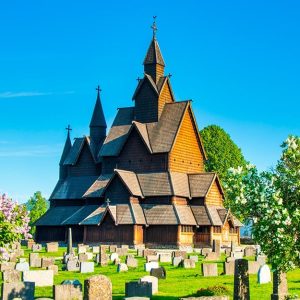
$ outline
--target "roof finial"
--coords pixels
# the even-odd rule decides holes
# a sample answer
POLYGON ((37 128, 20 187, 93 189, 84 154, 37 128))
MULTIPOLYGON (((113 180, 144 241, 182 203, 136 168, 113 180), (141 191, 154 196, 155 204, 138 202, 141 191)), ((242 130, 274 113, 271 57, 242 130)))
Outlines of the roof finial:
POLYGON ((72 129, 70 125, 69 125, 65 128, 68 132, 68 136, 70 133, 70 132, 72 129))
POLYGON ((102 90, 101 89, 99 85, 98 85, 96 89, 98 93, 98 96, 102 90))
POLYGON ((156 39, 156 32, 158 29, 156 25, 156 20, 157 16, 153 16, 153 23, 151 27, 151 28, 153 31, 153 39, 156 39))
POLYGON ((106 203, 108 207, 110 203, 110 202, 109 198, 107 198, 106 203))

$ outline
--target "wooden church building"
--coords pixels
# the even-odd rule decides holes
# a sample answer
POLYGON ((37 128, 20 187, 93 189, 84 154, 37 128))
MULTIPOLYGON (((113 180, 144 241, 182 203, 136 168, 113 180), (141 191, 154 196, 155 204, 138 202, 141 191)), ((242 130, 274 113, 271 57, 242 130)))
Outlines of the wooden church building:
POLYGON ((71 142, 69 130, 59 165, 59 179, 50 198, 50 208, 36 223, 36 238, 38 242, 51 241, 66 241, 67 229, 71 226, 74 241, 88 243, 119 244, 155 246, 210 245, 213 239, 220 240, 222 245, 228 245, 232 241, 239 242, 239 229, 242 224, 223 206, 224 194, 217 174, 205 172, 204 164, 206 156, 190 101, 176 101, 169 76, 164 75, 165 63, 156 36, 155 21, 153 25, 153 36, 144 60, 144 77, 139 80, 133 96, 134 105, 118 109, 116 116, 108 133, 100 98, 100 89, 98 88, 97 98, 90 124, 90 136, 80 137, 71 142))

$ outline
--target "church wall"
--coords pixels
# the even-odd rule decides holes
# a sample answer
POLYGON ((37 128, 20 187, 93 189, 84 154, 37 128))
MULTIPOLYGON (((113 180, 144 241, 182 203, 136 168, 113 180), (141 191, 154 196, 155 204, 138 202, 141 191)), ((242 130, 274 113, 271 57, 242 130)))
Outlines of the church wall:
POLYGON ((65 241, 66 239, 66 228, 63 226, 36 226, 36 233, 35 240, 38 242, 42 242, 61 241, 65 241))
POLYGON ((76 164, 75 166, 69 166, 69 176, 95 176, 100 175, 101 171, 101 166, 99 165, 97 166, 94 161, 91 154, 87 144, 85 144, 80 154, 76 164))
POLYGON ((190 108, 185 114, 180 128, 173 147, 169 155, 169 167, 170 171, 182 172, 185 173, 204 172, 204 158, 200 148, 201 147, 197 136, 197 130, 194 124, 190 108))
POLYGON ((115 168, 117 168, 117 164, 118 158, 116 157, 102 157, 102 169, 103 174, 111 174, 113 173, 115 168))
POLYGON ((172 196, 172 204, 181 205, 186 205, 188 204, 188 200, 185 198, 176 196, 172 196))
POLYGON ((129 203, 130 194, 128 190, 125 186, 124 184, 119 177, 116 176, 112 181, 109 186, 105 192, 105 196, 106 200, 108 197, 112 204, 116 203, 121 204, 129 203))
POLYGON ((161 171, 167 171, 167 154, 151 154, 148 150, 145 144, 142 140, 138 132, 134 129, 133 129, 120 154, 118 158, 117 166, 120 169, 128 170, 136 172, 161 171))
POLYGON ((222 206, 223 206, 223 197, 217 184, 215 180, 208 194, 205 199, 205 204, 211 205, 222 206))
POLYGON ((158 103, 157 98, 158 98, 157 94, 153 91, 153 89, 150 85, 149 81, 145 80, 135 100, 135 120, 143 123, 148 122, 157 122, 158 120, 158 103))
POLYGON ((177 245, 177 241, 178 227, 177 225, 149 225, 151 226, 145 228, 144 237, 144 243, 149 246, 154 245, 177 245))

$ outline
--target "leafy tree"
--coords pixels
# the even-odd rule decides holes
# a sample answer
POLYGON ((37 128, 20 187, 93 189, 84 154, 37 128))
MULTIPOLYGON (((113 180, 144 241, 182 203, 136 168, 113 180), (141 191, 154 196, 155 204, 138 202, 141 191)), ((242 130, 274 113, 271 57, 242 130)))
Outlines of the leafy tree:
POLYGON ((0 261, 9 259, 9 251, 13 243, 18 241, 23 238, 30 238, 31 236, 29 233, 30 228, 29 225, 29 218, 26 209, 23 205, 20 205, 5 195, 0 195, 0 233, 1 231, 0 240, 0 261))
POLYGON ((233 200, 231 208, 235 214, 253 219, 253 234, 254 238, 261 246, 262 250, 268 257, 269 261, 274 269, 280 272, 285 272, 300 265, 300 238, 299 234, 300 230, 300 137, 290 136, 282 145, 282 155, 273 171, 259 173, 254 166, 240 167, 235 169, 231 168, 227 183, 227 192, 229 197, 233 200))
POLYGON ((208 159, 206 163, 206 171, 217 172, 223 184, 226 180, 229 168, 236 168, 240 166, 245 167, 247 163, 244 157, 240 148, 234 143, 229 134, 225 132, 222 128, 216 125, 210 125, 201 130, 200 133, 208 159))
POLYGON ((34 195, 27 201, 26 206, 27 210, 29 211, 30 223, 31 228, 30 233, 33 234, 35 233, 35 227, 33 224, 47 211, 48 207, 49 207, 48 202, 42 195, 40 191, 38 191, 34 193, 34 195))

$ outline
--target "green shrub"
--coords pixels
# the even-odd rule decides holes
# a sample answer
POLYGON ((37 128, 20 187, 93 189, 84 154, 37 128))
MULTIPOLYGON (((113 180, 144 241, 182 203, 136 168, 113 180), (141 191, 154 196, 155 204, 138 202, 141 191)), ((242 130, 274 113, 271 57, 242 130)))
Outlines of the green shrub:
POLYGON ((196 294, 196 296, 217 296, 230 295, 230 291, 225 287, 224 286, 220 286, 216 285, 216 286, 209 287, 204 289, 204 288, 199 289, 196 294))

